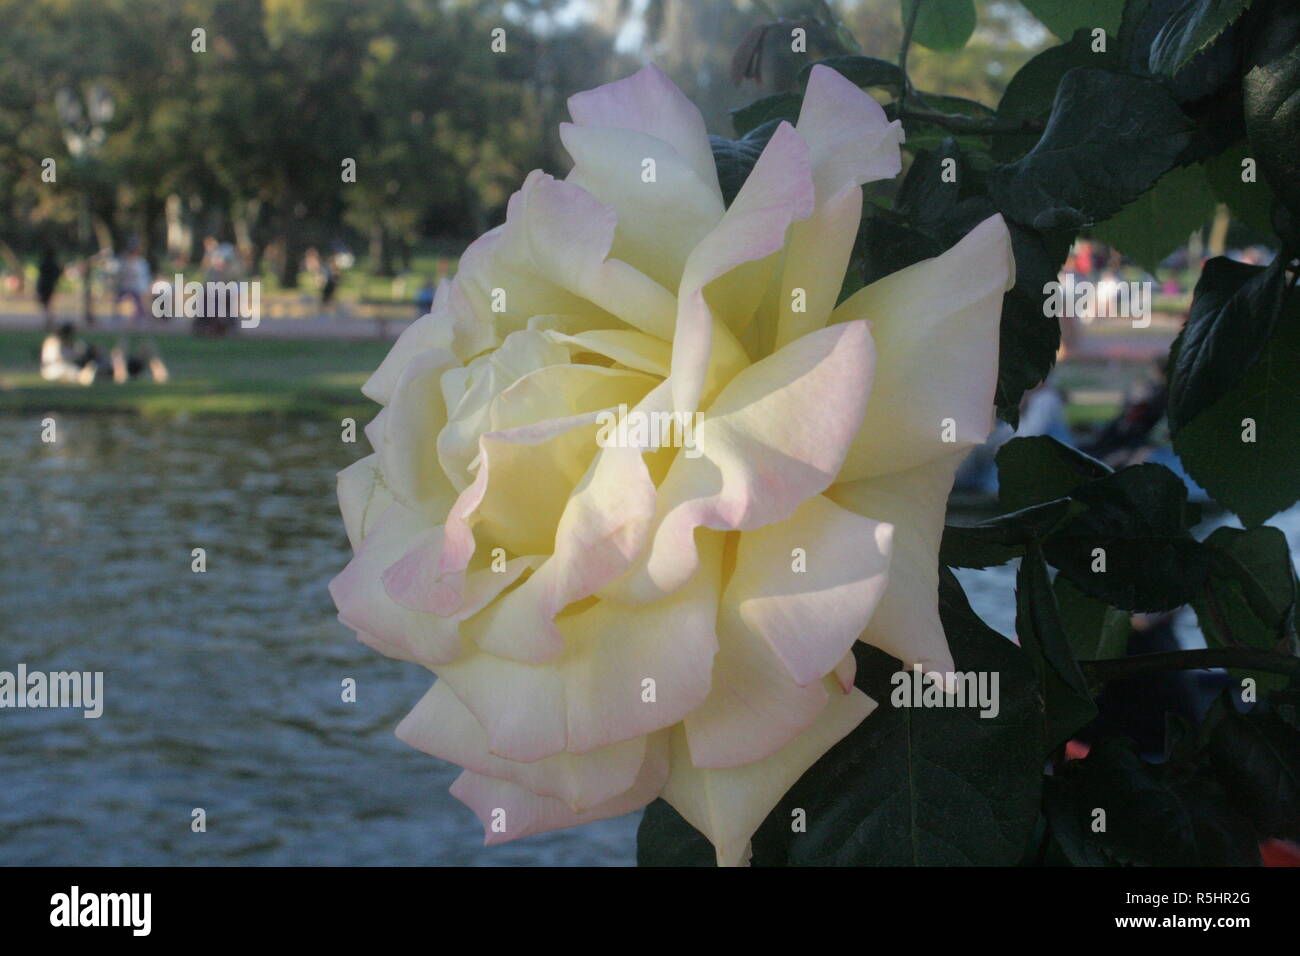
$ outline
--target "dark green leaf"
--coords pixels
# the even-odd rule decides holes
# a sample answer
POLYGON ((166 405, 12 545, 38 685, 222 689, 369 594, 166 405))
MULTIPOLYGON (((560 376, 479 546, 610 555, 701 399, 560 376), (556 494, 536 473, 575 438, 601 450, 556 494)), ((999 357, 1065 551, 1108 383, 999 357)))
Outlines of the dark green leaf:
POLYGON ((802 96, 798 94, 782 93, 760 99, 731 113, 733 125, 739 137, 744 137, 755 129, 775 120, 786 120, 792 123, 796 123, 802 103, 802 96))
POLYGON ((657 799, 646 807, 637 831, 637 866, 691 866, 704 867, 716 865, 716 856, 714 848, 708 839, 682 818, 672 806, 663 799, 657 799))
POLYGON ((883 87, 896 91, 902 88, 903 73, 897 65, 888 61, 866 56, 850 55, 827 57, 803 68, 800 77, 805 82, 813 66, 821 65, 834 69, 851 82, 862 88, 883 87))
POLYGON ((1060 340, 1059 319, 1047 315, 1044 305, 1046 284, 1057 281, 1059 267, 1066 258, 1073 234, 1069 232, 1042 232, 1008 220, 1016 271, 1016 283, 1004 298, 1000 327, 998 383, 995 398, 999 416, 1013 426, 1018 423, 1019 405, 1025 391, 1042 382, 1053 367, 1060 340))
POLYGON ((1054 532, 1044 544, 1047 559, 1084 592, 1117 608, 1135 611, 1161 611, 1180 606, 1198 594, 1208 573, 1209 559, 1205 548, 1188 534, 1189 515, 1183 481, 1161 465, 1145 464, 1127 468, 1076 488, 1071 497, 1085 509, 1054 532))
POLYGON ((1124 741, 1106 740, 1093 747, 1087 758, 1068 762, 1060 775, 1047 780, 1044 805, 1055 839, 1071 863, 1080 866, 1111 865, 1189 866, 1259 865, 1258 843, 1250 823, 1233 808, 1222 788, 1212 780, 1185 773, 1171 766, 1157 767, 1143 762, 1124 741))
POLYGON ((1155 37, 1150 48, 1149 67, 1152 73, 1161 73, 1172 76, 1184 67, 1200 52, 1210 45, 1250 5, 1250 0, 1191 0, 1183 3, 1172 12, 1155 37))
POLYGON ((1217 402, 1258 361, 1277 323, 1286 288, 1286 277, 1281 256, 1269 267, 1253 266, 1220 256, 1207 262, 1197 283, 1187 321, 1170 351, 1169 422, 1173 435, 1205 409, 1217 402))
POLYGON ((940 553, 940 562, 947 567, 983 568, 1001 564, 1023 555, 1028 544, 1042 540, 1076 511, 1069 500, 1063 498, 1030 507, 971 525, 947 525, 944 529, 940 553))
MULTIPOLYGON (((859 288, 922 260, 940 255, 946 247, 943 243, 909 225, 904 218, 889 210, 871 207, 869 213, 864 218, 855 245, 853 261, 860 275, 859 288)), ((841 297, 851 293, 856 289, 847 289, 841 292, 841 297)))
POLYGON ((1285 535, 1277 528, 1261 526, 1246 530, 1224 527, 1218 529, 1203 542, 1211 551, 1212 572, 1207 588, 1207 595, 1196 607, 1209 646, 1243 646, 1287 652, 1295 635, 1296 579, 1285 535), (1217 612, 1202 614, 1202 604, 1212 598, 1217 605, 1217 612))
POLYGON ((1082 3, 1077 0, 1022 0, 1025 6, 1053 33, 1061 39, 1068 39, 1079 29, 1091 30, 1097 28, 1103 28, 1111 38, 1118 32, 1126 0, 1094 0, 1082 3))
POLYGON ((1226 204, 1234 217, 1256 232, 1263 234, 1269 233, 1272 227, 1271 214, 1275 197, 1267 182, 1255 175, 1252 182, 1243 180, 1243 161, 1251 157, 1248 141, 1242 140, 1204 163, 1210 189, 1218 201, 1226 204))
POLYGON ((1295 840, 1300 838, 1300 733, 1275 714, 1256 711, 1249 714, 1239 714, 1226 707, 1209 735, 1206 749, 1211 767, 1238 809, 1252 821, 1261 836, 1295 840))
POLYGON ((1044 707, 1044 733, 1045 756, 1066 741, 1095 718, 1097 710, 1086 681, 1073 655, 1041 552, 1034 546, 1024 556, 1017 576, 1016 595, 1016 632, 1022 647, 1033 662, 1044 707))
POLYGON ((1154 187, 1126 205, 1117 213, 1093 228, 1092 236, 1119 250, 1152 273, 1169 254, 1186 243, 1193 231, 1199 229, 1213 215, 1215 200, 1202 165, 1170 169, 1154 187))
POLYGON ((1014 163, 993 169, 989 187, 996 206, 1009 217, 1038 229, 1077 228, 1109 217, 1152 185, 1170 167, 1191 141, 1190 124, 1170 94, 1155 80, 1096 69, 1076 68, 1066 74, 1058 90, 1047 127, 1035 147, 1014 163))
POLYGON ((1261 8, 1261 17, 1247 56, 1246 70, 1242 82, 1246 129, 1261 172, 1295 218, 1300 219, 1300 113, 1300 6, 1292 2, 1271 2, 1261 8))
POLYGON ((1029 660, 1010 641, 988 628, 971 610, 957 582, 945 570, 940 587, 940 613, 958 671, 998 675, 998 715, 982 718, 978 707, 895 707, 892 702, 901 680, 899 662, 862 643, 858 643, 858 685, 878 702, 877 710, 801 778, 754 838, 755 864, 928 865, 1008 865, 1018 860, 1036 819, 1041 779, 1041 709, 1029 660), (791 809, 806 809, 807 833, 791 834, 791 809))
MULTIPOLYGON (((1285 535, 1276 528, 1262 526, 1243 531, 1228 527, 1219 528, 1204 541, 1210 553, 1211 573, 1204 590, 1192 603, 1208 647, 1241 646, 1287 653, 1294 653, 1296 580, 1285 535)), ((1265 692, 1279 690, 1288 684, 1283 675, 1234 668, 1230 673, 1235 680, 1250 678, 1265 692)))
POLYGON ((1101 462, 1048 436, 1014 437, 1001 446, 995 457, 998 471, 999 497, 1004 509, 1017 510, 1070 495, 1080 485, 1112 473, 1112 469, 1101 462))
POLYGON ((729 140, 715 136, 709 136, 724 202, 731 204, 781 121, 773 119, 751 130, 738 140, 729 140))
POLYGON ((1300 374, 1300 303, 1295 294, 1260 356, 1219 400, 1189 421, 1174 436, 1174 448, 1191 477, 1221 504, 1238 514, 1247 526, 1258 525, 1300 498, 1300 374))
POLYGON ((1065 575, 1058 575, 1052 585, 1063 624, 1076 660, 1096 660, 1125 656, 1131 631, 1130 614, 1126 611, 1111 607, 1082 593, 1065 575))
MULTIPOLYGON (((1077 67, 1110 67, 1118 64, 1118 51, 1109 43, 1106 52, 1094 52, 1092 38, 1088 30, 1079 30, 1067 42, 1047 49, 1033 57, 1018 70, 1006 87, 996 113, 998 119, 1007 122, 1033 120, 1045 126, 1050 115, 1058 86, 1066 73, 1077 67)), ((1002 134, 993 138, 993 157, 1000 162, 1010 162, 1028 152, 1039 139, 1040 132, 1022 134, 1002 134)))
MULTIPOLYGON (((945 51, 960 50, 970 38, 976 26, 976 12, 973 0, 925 0, 917 16, 912 37, 915 42, 932 50, 945 51)), ((915 0, 902 0, 902 18, 904 25, 908 22, 915 0)))

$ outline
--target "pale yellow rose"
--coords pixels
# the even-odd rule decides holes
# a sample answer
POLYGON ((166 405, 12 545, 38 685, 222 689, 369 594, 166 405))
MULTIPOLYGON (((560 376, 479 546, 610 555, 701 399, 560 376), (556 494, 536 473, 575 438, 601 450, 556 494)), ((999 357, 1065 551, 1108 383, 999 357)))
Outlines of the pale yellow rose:
POLYGON ((854 686, 853 642, 860 639, 925 668, 953 669, 937 611, 937 552, 947 494, 959 459, 992 428, 1000 304, 1013 270, 1006 227, 994 216, 949 251, 865 288, 835 307, 862 212, 862 183, 898 175, 902 133, 875 101, 832 70, 814 68, 797 125, 780 124, 730 208, 724 207, 706 129, 696 109, 657 68, 573 97, 561 137, 576 164, 565 182, 535 171, 510 201, 506 222, 473 243, 427 315, 407 329, 363 390, 384 407, 366 431, 376 452, 339 474, 340 503, 356 557, 330 586, 343 621, 382 653, 429 667, 439 678, 397 730, 413 746, 466 768, 451 790, 477 813, 493 843, 636 810, 661 795, 715 844, 720 864, 744 863, 753 831, 800 775, 876 706, 854 686), (699 416, 692 448, 611 445, 608 413, 625 405, 630 423, 652 413, 699 416))

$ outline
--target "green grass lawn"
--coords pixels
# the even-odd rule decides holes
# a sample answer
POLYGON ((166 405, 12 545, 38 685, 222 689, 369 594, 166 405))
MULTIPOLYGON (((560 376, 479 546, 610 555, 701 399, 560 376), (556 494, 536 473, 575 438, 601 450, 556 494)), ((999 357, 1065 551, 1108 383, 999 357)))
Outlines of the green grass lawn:
MULTIPOLYGON (((37 413, 49 411, 115 411, 149 415, 196 414, 237 414, 314 416, 336 420, 349 416, 364 424, 378 408, 360 394, 360 387, 391 347, 389 342, 341 340, 201 339, 184 336, 160 336, 155 339, 172 379, 163 386, 146 379, 118 385, 106 380, 86 387, 47 383, 38 376, 38 357, 42 334, 35 332, 0 332, 0 413, 37 413)), ((106 352, 117 339, 112 333, 84 336, 106 352)))
MULTIPOLYGON (((211 414, 316 416, 336 421, 349 416, 365 424, 378 409, 360 393, 360 387, 386 354, 391 344, 381 341, 234 338, 228 339, 200 339, 184 336, 155 337, 173 379, 163 386, 147 380, 118 385, 103 381, 87 387, 52 384, 41 379, 37 370, 41 333, 0 331, 0 414, 81 411, 127 412, 148 415, 211 414)), ((1070 404, 1066 415, 1073 428, 1094 426, 1114 415, 1115 404, 1070 404)), ((117 338, 112 333, 86 336, 106 352, 117 338)), ((1072 387, 1100 386, 1086 377, 1069 383, 1072 387)))

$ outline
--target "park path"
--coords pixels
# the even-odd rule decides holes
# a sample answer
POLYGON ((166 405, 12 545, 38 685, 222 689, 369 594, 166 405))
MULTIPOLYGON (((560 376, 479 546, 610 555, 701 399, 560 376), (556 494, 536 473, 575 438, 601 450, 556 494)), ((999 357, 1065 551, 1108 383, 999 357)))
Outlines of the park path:
MULTIPOLYGON (((263 315, 255 328, 239 328, 234 334, 243 337, 290 339, 300 338, 361 340, 365 339, 393 340, 415 319, 411 307, 410 318, 394 318, 390 309, 383 315, 348 313, 322 314, 306 310, 285 311, 280 314, 263 315)), ((127 319, 115 316, 105 307, 97 312, 97 322, 88 330, 81 325, 79 312, 61 310, 56 323, 74 321, 80 331, 106 334, 191 335, 191 319, 158 320, 151 317, 134 327, 127 319)), ((41 331, 44 327, 43 318, 29 303, 8 300, 0 302, 0 331, 41 331)))

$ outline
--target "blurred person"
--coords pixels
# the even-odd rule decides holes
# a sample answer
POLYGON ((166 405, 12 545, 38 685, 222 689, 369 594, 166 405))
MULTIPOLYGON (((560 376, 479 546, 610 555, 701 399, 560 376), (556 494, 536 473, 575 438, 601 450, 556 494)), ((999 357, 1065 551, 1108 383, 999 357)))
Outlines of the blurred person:
POLYGON ((63 271, 52 248, 46 245, 39 264, 36 286, 36 292, 43 314, 45 331, 49 334, 54 328, 54 320, 53 301, 59 279, 63 271))
POLYGON ((315 247, 309 247, 304 254, 304 268, 313 276, 320 286, 320 306, 322 314, 326 313, 330 308, 337 285, 333 269, 328 257, 320 255, 315 247))
POLYGON ((419 318, 431 311, 436 289, 434 279, 426 278, 423 284, 417 292, 415 300, 416 312, 416 318, 419 318))
POLYGON ((118 384, 140 377, 147 371, 155 383, 164 384, 169 380, 169 373, 153 341, 145 341, 137 351, 128 352, 120 338, 110 352, 109 362, 113 381, 118 384))
POLYGON ((98 369, 95 350, 76 338, 74 327, 71 322, 65 322, 54 332, 48 333, 42 343, 40 354, 40 373, 42 378, 47 381, 88 385, 92 382, 98 369))
POLYGON ((1152 362, 1147 374, 1127 390, 1119 413, 1110 421, 1088 442, 1080 446, 1083 451, 1113 466, 1122 466, 1150 444, 1152 432, 1164 417, 1168 404, 1167 357, 1161 356, 1152 362))
POLYGON ((132 303, 132 312, 129 323, 134 327, 143 322, 146 315, 146 301, 151 294, 152 282, 152 273, 148 263, 140 253, 138 245, 132 242, 120 264, 117 279, 117 292, 115 303, 125 298, 132 303))

